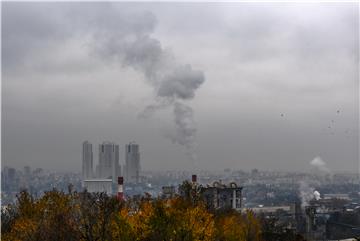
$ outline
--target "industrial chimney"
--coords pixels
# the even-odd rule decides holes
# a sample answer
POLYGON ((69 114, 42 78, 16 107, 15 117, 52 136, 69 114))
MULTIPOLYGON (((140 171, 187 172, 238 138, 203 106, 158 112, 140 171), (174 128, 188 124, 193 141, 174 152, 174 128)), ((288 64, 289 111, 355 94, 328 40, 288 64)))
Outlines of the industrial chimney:
POLYGON ((118 179, 118 189, 117 198, 120 202, 120 200, 124 200, 123 191, 123 182, 124 180, 122 176, 119 176, 118 179))
POLYGON ((193 174, 192 177, 192 183, 195 183, 193 184, 197 183, 197 175, 193 174))

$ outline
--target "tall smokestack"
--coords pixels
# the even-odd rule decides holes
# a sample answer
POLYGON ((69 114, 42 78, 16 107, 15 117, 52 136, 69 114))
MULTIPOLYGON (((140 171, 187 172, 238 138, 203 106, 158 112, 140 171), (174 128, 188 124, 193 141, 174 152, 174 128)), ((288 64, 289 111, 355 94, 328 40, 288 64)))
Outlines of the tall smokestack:
POLYGON ((192 181, 194 184, 197 183, 197 175, 193 174, 192 177, 192 181))
POLYGON ((123 191, 123 182, 124 180, 122 176, 119 176, 118 179, 118 189, 117 198, 120 202, 120 200, 124 200, 123 191))

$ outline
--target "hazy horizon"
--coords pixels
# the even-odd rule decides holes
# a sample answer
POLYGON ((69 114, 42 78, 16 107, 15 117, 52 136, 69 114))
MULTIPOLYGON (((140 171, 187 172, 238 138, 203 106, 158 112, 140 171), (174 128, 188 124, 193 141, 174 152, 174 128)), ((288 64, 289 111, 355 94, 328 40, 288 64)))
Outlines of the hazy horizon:
POLYGON ((348 171, 357 172, 359 168, 359 127, 359 5, 355 3, 122 3, 30 3, 2 2, 2 166, 21 168, 26 165, 61 171, 81 171, 82 142, 88 139, 94 146, 94 167, 98 162, 97 147, 104 141, 113 141, 120 145, 120 164, 124 163, 125 145, 132 140, 140 145, 142 170, 190 170, 194 169, 221 170, 226 168, 248 170, 255 168, 266 170, 308 171, 315 168, 309 162, 320 156, 329 172, 348 171))

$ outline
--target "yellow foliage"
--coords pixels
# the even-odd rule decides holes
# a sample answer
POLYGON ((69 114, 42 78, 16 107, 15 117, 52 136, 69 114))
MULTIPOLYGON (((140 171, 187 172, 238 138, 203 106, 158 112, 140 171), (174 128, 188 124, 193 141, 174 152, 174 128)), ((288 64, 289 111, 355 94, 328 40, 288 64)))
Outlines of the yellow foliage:
POLYGON ((179 198, 175 198, 167 202, 167 212, 169 216, 173 217, 175 225, 172 228, 174 236, 174 240, 214 240, 215 230, 215 224, 214 219, 212 214, 207 211, 205 207, 202 203, 198 203, 198 205, 189 205, 189 203, 179 198))
POLYGON ((188 209, 184 216, 188 221, 188 227, 190 227, 193 234, 192 237, 194 241, 203 240, 212 240, 214 236, 214 231, 215 223, 213 217, 213 215, 208 212, 203 205, 199 205, 188 209))
POLYGON ((19 218, 13 224, 11 232, 3 237, 5 241, 6 240, 32 240, 37 229, 38 224, 39 223, 35 221, 28 218, 19 218))
POLYGON ((137 236, 136 240, 142 240, 146 239, 149 235, 151 231, 150 229, 149 222, 150 219, 153 214, 153 208, 151 202, 142 202, 140 205, 139 209, 135 210, 133 210, 127 207, 120 210, 119 214, 119 218, 129 225, 128 226, 131 230, 132 232, 136 233, 138 237, 137 236))
POLYGON ((217 225, 216 223, 218 234, 218 240, 235 241, 261 241, 261 226, 258 220, 252 212, 247 211, 246 213, 242 215, 236 212, 230 212, 221 216, 217 218, 217 225))
POLYGON ((211 213, 200 200, 194 202, 178 197, 166 200, 156 199, 143 199, 139 201, 128 201, 120 204, 115 198, 100 196, 66 194, 55 191, 45 194, 41 199, 34 200, 24 193, 17 207, 17 214, 13 218, 10 229, 2 235, 3 240, 19 241, 26 240, 93 240, 146 241, 170 240, 177 241, 261 241, 261 226, 255 215, 251 211, 243 214, 234 211, 228 212, 211 213))

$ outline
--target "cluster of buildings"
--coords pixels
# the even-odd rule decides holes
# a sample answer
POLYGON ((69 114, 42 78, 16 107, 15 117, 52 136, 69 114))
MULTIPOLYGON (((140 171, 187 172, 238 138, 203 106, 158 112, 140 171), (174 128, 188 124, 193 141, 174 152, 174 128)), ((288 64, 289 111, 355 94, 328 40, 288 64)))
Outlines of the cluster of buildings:
MULTIPOLYGON (((308 240, 338 240, 343 238, 360 236, 360 196, 358 175, 350 173, 339 173, 331 175, 318 175, 309 173, 261 171, 255 169, 249 172, 238 170, 233 171, 226 169, 222 171, 211 172, 203 170, 192 176, 190 188, 191 194, 195 190, 199 191, 208 208, 215 209, 231 208, 240 211, 248 209, 265 218, 275 218, 277 227, 282 227, 300 234, 308 240), (309 186, 318 191, 319 197, 309 201, 305 204, 301 202, 299 182, 306 179, 309 186), (241 186, 236 185, 241 182, 241 186)), ((10 167, 5 167, 1 169, 2 204, 14 203, 19 190, 26 189, 37 198, 46 191, 52 189, 67 190, 69 182, 73 184, 73 188, 79 191, 85 189, 90 192, 105 192, 109 195, 115 195, 120 199, 131 197, 142 196, 146 193, 154 197, 170 198, 179 195, 188 195, 177 188, 181 183, 194 173, 186 171, 141 171, 139 145, 133 142, 128 143, 121 149, 118 144, 111 142, 103 142, 94 150, 93 144, 88 141, 84 141, 82 147, 82 173, 62 173, 46 171, 40 168, 31 169, 28 165, 20 170, 10 167), (96 163, 93 156, 99 156, 96 163)))
POLYGON ((292 203, 287 206, 278 206, 252 208, 250 209, 258 215, 267 218, 276 220, 275 225, 279 227, 284 227, 297 233, 302 235, 305 239, 310 241, 317 240, 342 240, 346 238, 356 237, 360 237, 360 203, 357 201, 347 199, 343 199, 334 196, 330 198, 323 197, 323 198, 311 200, 307 205, 303 205, 299 202, 292 203))
POLYGON ((81 178, 78 173, 64 172, 53 172, 39 168, 31 168, 30 166, 26 166, 21 169, 17 169, 12 167, 4 166, 1 171, 1 201, 2 205, 6 205, 15 202, 17 198, 16 197, 21 190, 26 190, 35 197, 38 197, 42 195, 47 191, 55 188, 59 190, 67 190, 70 183, 74 190, 81 190, 81 178))
POLYGON ((205 203, 208 208, 213 210, 220 209, 225 209, 229 208, 234 210, 241 211, 242 207, 242 191, 243 187, 239 186, 235 182, 231 182, 227 184, 223 183, 221 180, 215 181, 211 184, 201 185, 197 180, 197 175, 192 175, 192 179, 191 183, 190 190, 183 190, 184 187, 180 188, 177 193, 175 186, 162 186, 162 192, 161 197, 166 199, 167 198, 171 198, 177 195, 185 196, 192 195, 200 195, 200 197, 205 203))
POLYGON ((140 158, 139 145, 134 142, 131 142, 125 146, 125 163, 122 170, 120 162, 119 145, 113 142, 104 142, 98 146, 98 163, 94 170, 94 158, 93 145, 88 141, 84 141, 82 151, 82 177, 83 181, 81 185, 90 192, 105 192, 109 194, 114 193, 119 176, 124 177, 126 183, 138 184, 140 180, 140 158))

